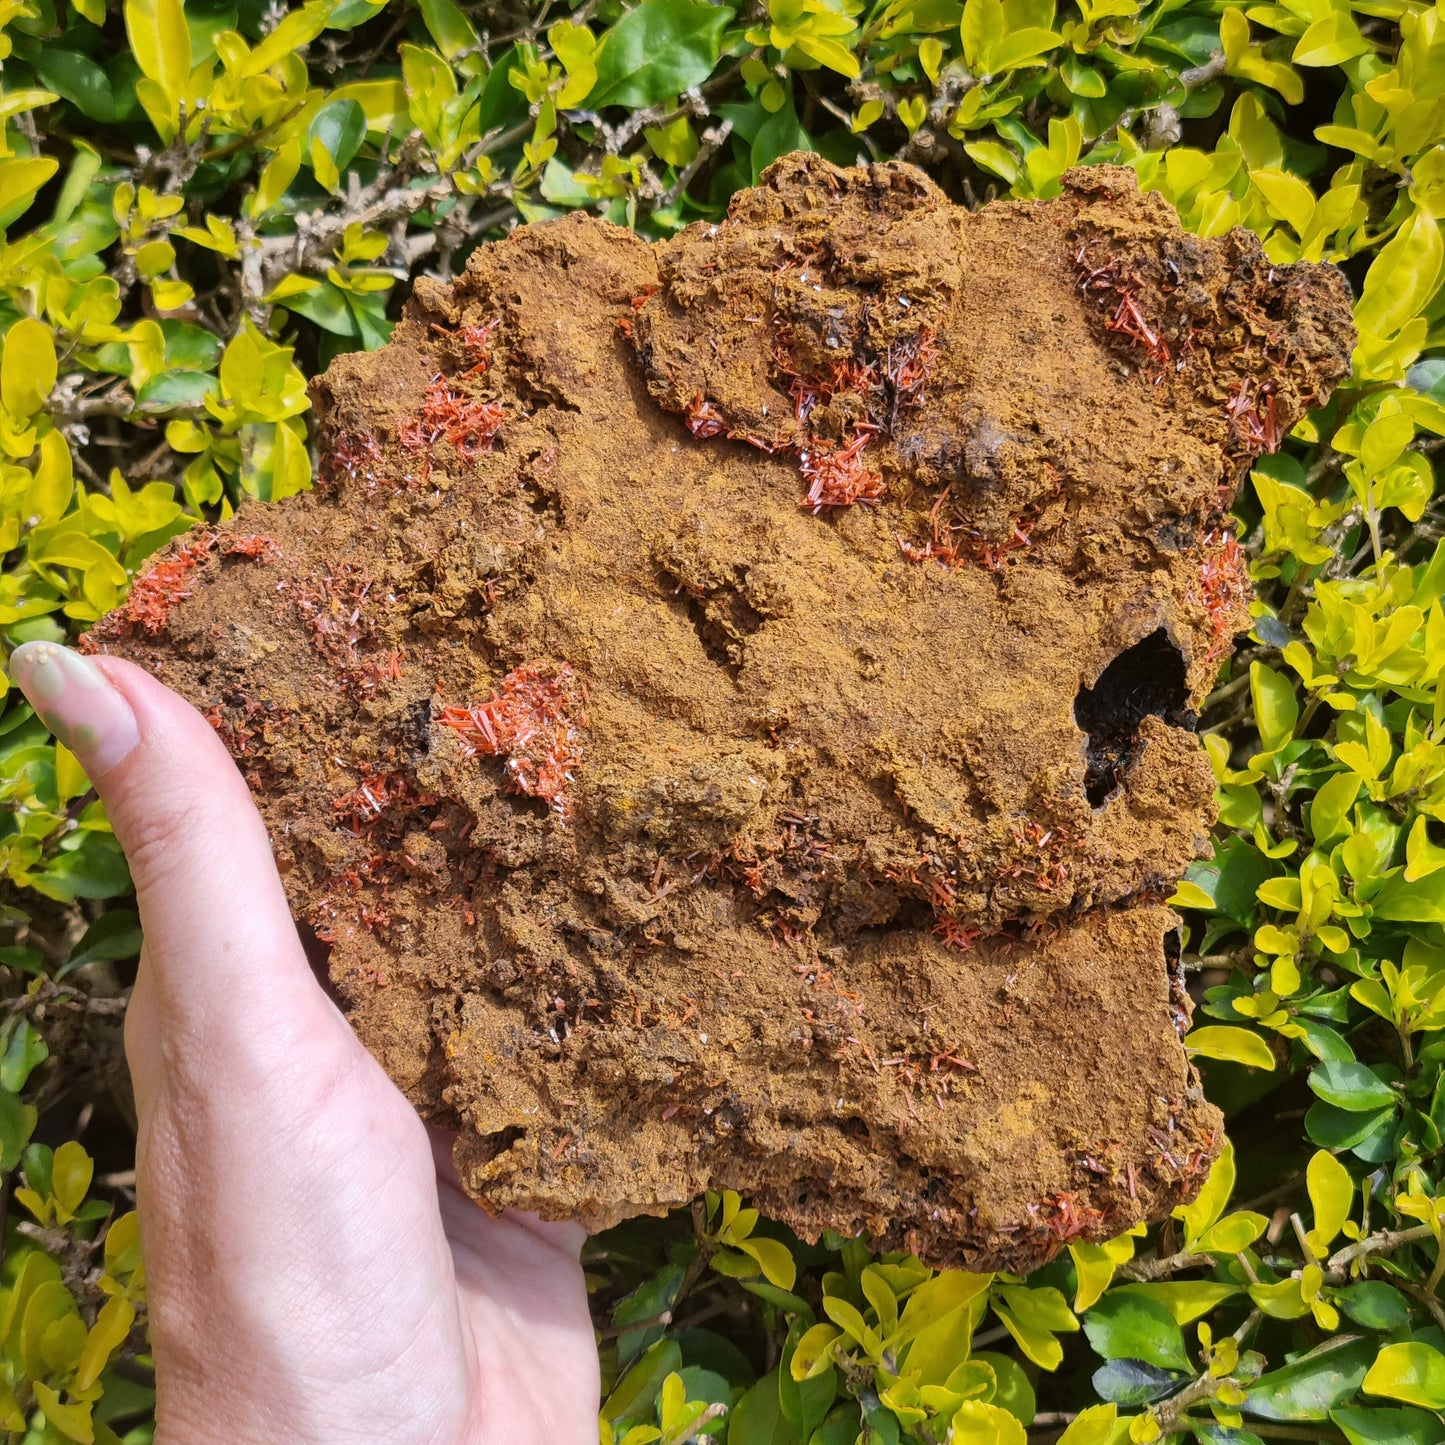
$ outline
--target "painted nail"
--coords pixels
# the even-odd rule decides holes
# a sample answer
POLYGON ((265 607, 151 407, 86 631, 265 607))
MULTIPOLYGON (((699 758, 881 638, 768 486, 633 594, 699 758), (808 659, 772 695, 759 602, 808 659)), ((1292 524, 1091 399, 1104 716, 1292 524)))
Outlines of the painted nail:
POLYGON ((90 660, 67 648, 46 642, 24 643, 11 654, 8 671, 52 734, 75 754, 92 779, 101 776, 122 761, 139 740, 138 724, 128 703, 90 660))

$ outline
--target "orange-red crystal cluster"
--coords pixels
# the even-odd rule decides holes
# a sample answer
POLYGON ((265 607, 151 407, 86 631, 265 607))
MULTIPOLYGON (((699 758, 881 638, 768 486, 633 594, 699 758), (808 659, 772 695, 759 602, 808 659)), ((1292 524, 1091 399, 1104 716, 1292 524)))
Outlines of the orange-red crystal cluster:
MULTIPOLYGON (((874 436, 885 431, 887 414, 923 405, 925 386, 938 353, 933 333, 925 328, 913 340, 889 346, 881 378, 877 365, 851 357, 835 362, 825 375, 801 375, 794 369, 789 328, 776 322, 777 332, 772 352, 775 369, 788 383, 801 438, 785 449, 795 451, 807 490, 799 505, 817 515, 823 510, 879 501, 886 491, 881 473, 866 464, 863 453, 874 436), (886 420, 854 421, 846 441, 818 435, 810 420, 817 405, 845 392, 858 395, 869 404, 872 415, 886 420)), ((692 436, 706 440, 723 434, 771 453, 783 449, 749 432, 732 427, 717 404, 698 391, 682 410, 692 436)), ((634 299, 634 310, 648 299, 646 295, 634 299)), ((625 334, 632 335, 630 319, 624 318, 625 334)))
POLYGON ((128 636, 139 630, 154 637, 166 628, 171 608, 191 595, 191 576, 211 554, 242 556, 253 559, 277 556, 280 548, 273 538, 259 534, 222 536, 207 529, 176 548, 171 555, 157 563, 135 580, 126 603, 107 617, 99 630, 108 636, 128 636))
POLYGON ((489 451, 505 417, 500 402, 485 402, 458 396, 443 373, 437 373, 427 390, 420 412, 403 423, 399 434, 401 445, 411 451, 425 450, 444 438, 465 461, 474 462, 489 451))
MULTIPOLYGON (((399 431, 399 442, 407 451, 425 451, 444 438, 466 462, 475 462, 489 452, 506 416, 500 401, 486 401, 460 394, 440 370, 433 377, 417 414, 405 420, 399 431)), ((490 340, 499 320, 494 320, 465 327, 455 334, 440 327, 433 328, 456 338, 469 365, 463 378, 481 377, 491 366, 490 340)))
POLYGON ((1201 592, 1199 599, 1210 619, 1213 635, 1208 655, 1211 662, 1218 662, 1231 649, 1235 622, 1242 604, 1248 598, 1247 558, 1231 530, 1217 527, 1206 535, 1203 545, 1203 559, 1200 570, 1201 592))
POLYGON ((1001 543, 990 543, 977 531, 957 522, 946 522, 942 516, 951 492, 946 488, 938 497, 930 510, 931 540, 921 544, 911 542, 900 535, 897 539, 900 550, 910 561, 921 562, 933 560, 952 568, 971 563, 981 565, 993 572, 1000 571, 1009 555, 1031 546, 1031 539, 1022 519, 1014 517, 1009 537, 1001 543))
POLYGON ((1232 431, 1242 450, 1251 456, 1276 452, 1284 439, 1284 429, 1279 416, 1275 382, 1268 380, 1261 383, 1247 377, 1238 391, 1226 405, 1232 431))
POLYGON ((856 424, 853 437, 847 444, 840 446, 816 437, 799 453, 801 474, 809 489, 800 504, 817 515, 824 507, 839 507, 879 500, 885 491, 881 473, 870 469, 862 460, 863 451, 876 430, 871 424, 856 424))
POLYGON ((1171 351, 1157 323, 1151 323, 1142 310, 1136 294, 1139 283, 1120 271, 1117 262, 1109 261, 1098 267, 1090 265, 1087 254, 1092 243, 1084 242, 1074 257, 1080 278, 1079 287, 1086 293, 1095 292, 1113 306, 1105 315, 1105 328, 1130 340, 1147 354, 1161 371, 1171 360, 1171 351))
POLYGON ((437 721, 456 732, 466 754, 503 757, 508 781, 518 792, 545 800, 565 823, 573 816, 568 788, 581 753, 581 731, 586 725, 586 689, 569 664, 526 663, 507 674, 489 700, 466 707, 444 707, 437 721))

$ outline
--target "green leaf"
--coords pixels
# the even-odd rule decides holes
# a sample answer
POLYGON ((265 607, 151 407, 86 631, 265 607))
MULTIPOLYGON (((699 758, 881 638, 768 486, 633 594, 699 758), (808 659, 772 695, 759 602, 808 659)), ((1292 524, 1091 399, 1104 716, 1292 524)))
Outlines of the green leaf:
POLYGON ((1003 179, 1011 186, 1018 182, 1022 173, 1017 157, 1007 146, 995 141, 966 142, 964 149, 971 159, 981 166, 1003 179))
POLYGON ((1315 1066, 1308 1079, 1310 1087, 1318 1097, 1340 1109, 1360 1113, 1392 1108, 1399 1098, 1395 1091, 1367 1066, 1359 1063, 1325 1062, 1315 1066))
POLYGON ((961 1308, 986 1290, 992 1281, 992 1276, 955 1270, 944 1270, 914 1289, 905 1303, 897 1330, 890 1339, 890 1345, 897 1348, 961 1308))
POLYGON ((328 29, 345 31, 353 29, 378 15, 385 8, 386 0, 341 0, 331 12, 328 23, 328 29))
POLYGON ((1375 918, 1394 922, 1445 923, 1445 870, 1438 870, 1413 880, 1406 880, 1403 869, 1392 870, 1373 899, 1372 909, 1375 918))
POLYGON ((1003 1285, 998 1290, 1000 1299, 994 1301, 994 1309, 999 1319, 1027 1357, 1044 1370, 1055 1370, 1062 1361, 1063 1351, 1055 1332, 1077 1330, 1080 1326, 1061 1293, 1052 1287, 1035 1288, 1003 1285))
POLYGON ((311 141, 320 142, 339 170, 344 170, 355 157, 366 136, 367 124, 365 112, 357 101, 350 99, 332 100, 321 108, 313 118, 308 130, 308 156, 311 141))
POLYGON ((1228 1214, 1201 1235, 1195 1245, 1199 1252, 1233 1256, 1250 1245, 1266 1230, 1268 1218, 1253 1211, 1236 1211, 1228 1214))
POLYGON ((994 46, 1004 38, 1007 29, 1001 0, 964 0, 960 28, 964 57, 971 72, 978 74, 987 71, 994 46))
POLYGON ((786 1419, 781 1408, 777 1371, 762 1377, 733 1407, 728 1420, 728 1445, 803 1445, 805 1437, 786 1419))
POLYGON ((796 1267, 790 1251, 782 1242, 768 1238, 753 1237, 739 1242, 737 1246, 742 1252, 752 1257, 768 1281, 780 1289, 791 1290, 796 1280, 796 1267))
POLYGON ((809 1320, 813 1318, 812 1308, 804 1299, 797 1295, 761 1280, 753 1279, 740 1282, 742 1289, 788 1315, 797 1315, 809 1320))
MULTIPOLYGON (((795 47, 813 61, 851 79, 859 75, 861 68, 860 63, 855 53, 840 41, 829 37, 805 34, 799 34, 794 42, 795 47)), ((905 102, 899 102, 899 114, 902 118, 905 102)))
POLYGON ((1178 1325, 1186 1325, 1208 1313, 1224 1301, 1240 1294, 1240 1287, 1207 1280, 1191 1281, 1166 1281, 1143 1284, 1116 1285, 1112 1293, 1125 1295, 1136 1294, 1162 1303, 1178 1325))
POLYGON ((758 181, 766 168, 779 158, 794 151, 815 149, 812 139, 802 127, 795 111, 790 89, 783 105, 777 112, 766 118, 758 128, 751 147, 751 159, 754 184, 758 181))
POLYGON ((674 1340, 662 1339, 650 1347, 622 1377, 602 1405, 601 1415, 604 1420, 616 1422, 649 1414, 665 1379, 682 1365, 681 1349, 674 1340))
POLYGON ((1102 99, 1107 93, 1107 79, 1100 71, 1085 65, 1076 55, 1067 55, 1060 66, 1060 77, 1067 88, 1075 95, 1090 99, 1102 99))
POLYGON ((277 297, 276 304, 307 318, 332 334, 348 337, 359 336, 355 315, 348 303, 349 298, 330 282, 318 282, 306 289, 277 297))
POLYGON ((1355 1148, 1395 1118, 1394 1107, 1365 1113, 1349 1111, 1327 1103, 1320 1102, 1311 1106, 1305 1117, 1306 1134, 1314 1144, 1327 1149, 1355 1148))
POLYGON ((1012 1357, 985 1350, 972 1352, 969 1358, 974 1364, 986 1366, 993 1371, 994 1387, 989 1402, 1006 1410, 1027 1426, 1032 1421, 1036 1412, 1036 1395, 1025 1369, 1012 1357))
POLYGON ((723 32, 734 13, 731 7, 711 4, 704 0, 646 0, 627 12, 604 34, 596 53, 597 80, 587 98, 590 108, 621 106, 636 109, 657 104, 707 80, 720 57, 723 32))
POLYGON ((1163 1368, 1187 1370, 1190 1363, 1182 1332, 1169 1310, 1160 1302, 1144 1297, 1112 1293, 1104 1296, 1086 1314, 1082 1325, 1093 1349, 1106 1360, 1123 1358, 1138 1360, 1163 1368))
POLYGON ((94 1168, 93 1161, 82 1145, 75 1141, 66 1141, 54 1151, 51 1168, 51 1190, 62 1212, 62 1223, 65 1215, 73 1216, 79 1209, 90 1187, 94 1168))
POLYGON ((136 1317, 135 1307, 123 1296, 112 1296, 100 1310, 95 1323, 88 1335, 77 1366, 73 1386, 76 1391, 88 1390, 98 1379, 114 1353, 126 1340, 136 1317))
POLYGON ((475 29, 462 11, 450 0, 418 0, 427 29, 443 54, 451 61, 464 52, 477 49, 480 43, 475 29))
POLYGON ((1387 1345, 1382 1348, 1364 1378, 1362 1388, 1366 1392, 1433 1409, 1445 1409, 1445 1354, 1427 1344, 1407 1342, 1387 1345))
POLYGON ((966 1400, 958 1408, 952 1419, 948 1438, 957 1445, 1027 1445, 1027 1437, 1024 1428, 1015 1417, 996 1405, 977 1400, 966 1400))
POLYGON ((649 126, 644 129, 644 136, 656 155, 666 163, 678 168, 685 167, 698 153, 700 146, 686 115, 679 115, 665 127, 649 126))
POLYGON ((1213 1164, 1203 1187, 1192 1202, 1176 1207, 1174 1217, 1180 1218, 1185 1226, 1187 1240, 1192 1241, 1202 1237, 1223 1214, 1234 1189, 1236 1174, 1233 1143, 1228 1141, 1213 1164))
POLYGON ((805 1437, 818 1428, 834 1403, 837 1393, 837 1371, 831 1368, 809 1378, 794 1380, 790 1367, 793 1355, 808 1326, 800 1319, 794 1319, 789 1329, 777 1374, 778 1393, 781 1413, 786 1422, 805 1437))
POLYGON ((0 1055, 0 1089, 17 1096, 24 1088, 33 1070, 49 1056, 49 1048, 43 1036, 21 1015, 8 1020, 4 1050, 0 1055))
POLYGON ((1242 1428, 1228 1427, 1196 1420, 1191 1423, 1192 1432, 1199 1445, 1266 1445, 1258 1435, 1242 1428))
POLYGON ((1412 1408, 1391 1409, 1352 1407, 1341 1407, 1331 1412, 1330 1418, 1342 1431, 1351 1445, 1439 1445, 1441 1425, 1437 1415, 1412 1408))
POLYGON ((1149 1403, 1171 1393, 1186 1376, 1138 1361, 1121 1359, 1108 1362, 1093 1374, 1092 1381, 1095 1391, 1104 1401, 1118 1405, 1140 1405, 1149 1403))
POLYGON ((106 71, 87 55, 57 46, 45 46, 40 49, 34 60, 36 75, 44 84, 74 106, 90 119, 106 124, 113 123, 117 117, 117 108, 110 78, 106 71))
POLYGON ((220 384, 216 376, 208 372, 178 369, 163 371, 152 378, 136 392, 136 411, 140 413, 159 414, 173 412, 179 408, 203 407, 206 400, 220 395, 220 384))
POLYGON ((52 1326, 69 1319, 80 1320, 76 1304, 70 1292, 60 1280, 47 1280, 36 1287, 24 1304, 19 1339, 21 1361, 25 1372, 34 1377, 50 1373, 50 1362, 46 1357, 47 1337, 52 1326))
POLYGON ((1271 865, 1252 844, 1240 838, 1216 842, 1216 854, 1214 860, 1192 862, 1184 876, 1204 893, 1213 909, 1246 926, 1252 926, 1255 916, 1255 902, 1259 885, 1271 875, 1271 865))
POLYGON ((1317 847, 1324 848, 1349 835, 1348 817, 1364 781, 1358 773, 1348 771, 1333 775, 1320 786, 1308 809, 1309 827, 1317 847))
POLYGON ((210 331, 203 327, 175 320, 162 320, 160 324, 164 339, 166 365, 174 368, 203 371, 213 369, 219 361, 224 349, 223 342, 210 331))
POLYGON ((1332 1299, 1349 1318, 1368 1328, 1385 1331, 1402 1328, 1409 1324, 1411 1313, 1408 1300, 1393 1286, 1383 1281, 1366 1280, 1341 1288, 1332 1295, 1332 1299))
POLYGON ((1058 33, 1038 28, 1031 27, 1009 32, 996 46, 988 59, 994 71, 1001 73, 1035 61, 1038 57, 1060 45, 1063 39, 1058 33))
POLYGON ((1302 1014, 1297 1016, 1294 1021, 1301 1031, 1301 1043, 1319 1060, 1353 1061, 1354 1053, 1347 1041, 1335 1030, 1302 1014))
POLYGON ((137 915, 129 908, 115 908, 103 914, 92 923, 57 974, 58 978, 88 963, 99 961, 115 961, 135 957, 140 951, 142 936, 137 915))
POLYGON ((1282 1421, 1322 1420, 1359 1388, 1376 1354, 1376 1341, 1356 1338, 1327 1342, 1289 1365, 1263 1375, 1248 1389, 1242 1410, 1264 1419, 1282 1421))
POLYGON ((23 1152, 29 1143, 38 1118, 37 1108, 22 1101, 15 1093, 0 1088, 0 1172, 9 1173, 15 1169, 23 1152))
POLYGON ((1275 167, 1260 167, 1250 171, 1250 180, 1264 197, 1271 213, 1281 218, 1300 236, 1306 235, 1316 204, 1315 196, 1306 183, 1291 173, 1275 167))
POLYGON ((854 1445, 858 1437, 861 1423, 857 1405, 850 1403, 836 1407, 824 1422, 809 1438, 808 1445, 854 1445))
POLYGON ((299 139, 293 138, 276 151, 264 168, 255 189, 247 199, 247 206, 253 216, 259 217, 278 205, 299 171, 301 160, 301 148, 299 139))

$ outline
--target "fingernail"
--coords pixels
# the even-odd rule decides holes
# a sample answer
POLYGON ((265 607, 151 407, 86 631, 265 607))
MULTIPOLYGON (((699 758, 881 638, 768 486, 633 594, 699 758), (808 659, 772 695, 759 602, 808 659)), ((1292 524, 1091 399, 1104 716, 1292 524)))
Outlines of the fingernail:
POLYGON ((65 647, 46 642, 28 642, 15 649, 10 658, 9 671, 45 726, 77 757, 92 780, 113 768, 133 749, 139 739, 138 725, 129 704, 90 660, 65 647))

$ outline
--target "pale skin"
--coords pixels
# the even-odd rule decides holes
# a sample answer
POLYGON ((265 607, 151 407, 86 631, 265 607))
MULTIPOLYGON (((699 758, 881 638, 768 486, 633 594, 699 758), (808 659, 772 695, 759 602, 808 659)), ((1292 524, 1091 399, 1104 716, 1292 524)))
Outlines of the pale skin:
POLYGON ((459 1189, 446 1139, 432 1137, 314 979, 288 909, 266 832, 232 760, 200 714, 140 669, 116 659, 88 660, 44 644, 27 644, 12 656, 11 674, 89 771, 130 861, 146 941, 125 1027, 138 1116, 137 1191, 158 1389, 156 1444, 301 1445, 595 1445, 599 1371, 580 1263, 583 1230, 514 1213, 492 1219, 459 1189))

